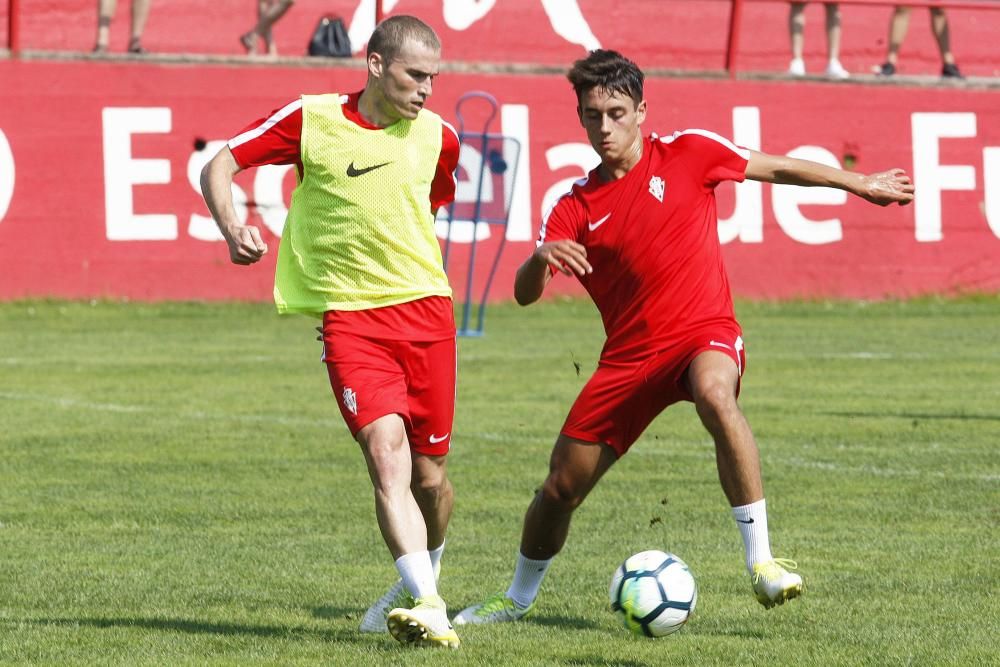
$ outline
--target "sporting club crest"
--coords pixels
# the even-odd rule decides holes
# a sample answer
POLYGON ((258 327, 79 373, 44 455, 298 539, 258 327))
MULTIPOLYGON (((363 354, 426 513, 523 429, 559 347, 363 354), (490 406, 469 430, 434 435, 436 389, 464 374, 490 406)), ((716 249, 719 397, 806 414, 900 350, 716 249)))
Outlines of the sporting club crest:
POLYGON ((649 182, 649 191, 656 199, 662 203, 665 190, 665 183, 663 179, 654 175, 649 182))

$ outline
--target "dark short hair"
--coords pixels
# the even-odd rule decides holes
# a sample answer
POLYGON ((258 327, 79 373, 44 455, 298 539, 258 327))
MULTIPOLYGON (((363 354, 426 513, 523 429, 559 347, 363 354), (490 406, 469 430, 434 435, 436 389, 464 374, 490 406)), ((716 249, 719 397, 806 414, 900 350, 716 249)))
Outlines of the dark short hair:
POLYGON ((644 75, 635 63, 613 50, 598 49, 591 52, 585 57, 576 61, 566 76, 573 87, 579 101, 583 95, 596 87, 611 94, 630 97, 637 105, 643 100, 643 89, 644 75))
POLYGON ((366 57, 370 57, 372 53, 378 53, 388 62, 395 60, 399 54, 407 40, 412 40, 436 50, 441 50, 441 43, 433 29, 428 25, 416 17, 408 15, 398 15, 383 20, 375 29, 368 41, 366 57))

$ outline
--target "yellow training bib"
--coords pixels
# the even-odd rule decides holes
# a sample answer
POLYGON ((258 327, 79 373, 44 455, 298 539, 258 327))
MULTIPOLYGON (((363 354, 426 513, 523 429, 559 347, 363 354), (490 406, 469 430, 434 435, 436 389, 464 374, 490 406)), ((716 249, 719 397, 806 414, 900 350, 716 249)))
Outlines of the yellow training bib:
POLYGON ((365 129, 345 117, 341 106, 347 96, 331 94, 302 97, 303 122, 301 140, 303 176, 293 193, 278 253, 274 297, 279 312, 295 312, 319 315, 328 310, 362 310, 402 303, 433 295, 450 297, 452 293, 445 273, 430 206, 430 194, 442 143, 442 122, 440 117, 424 108, 414 121, 401 120, 383 129, 365 129))

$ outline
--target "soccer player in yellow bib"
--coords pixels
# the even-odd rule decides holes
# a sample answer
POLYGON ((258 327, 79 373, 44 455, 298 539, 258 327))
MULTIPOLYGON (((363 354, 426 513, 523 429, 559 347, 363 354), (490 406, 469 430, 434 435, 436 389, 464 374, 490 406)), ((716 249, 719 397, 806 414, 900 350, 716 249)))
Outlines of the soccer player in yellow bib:
POLYGON ((341 414, 362 449, 373 486, 377 522, 401 577, 366 613, 360 630, 391 633, 400 642, 454 648, 460 644, 435 583, 454 497, 446 470, 454 412, 456 363, 455 328, 451 294, 433 224, 436 210, 453 200, 460 142, 453 128, 424 107, 439 69, 441 44, 431 27, 411 16, 394 16, 377 25, 367 47, 368 76, 364 90, 351 94, 304 95, 245 127, 202 171, 202 189, 209 208, 227 242, 232 263, 250 266, 269 252, 258 228, 238 221, 230 190, 235 173, 262 164, 295 164, 298 176, 278 252, 274 296, 278 311, 321 317, 324 359, 341 414))

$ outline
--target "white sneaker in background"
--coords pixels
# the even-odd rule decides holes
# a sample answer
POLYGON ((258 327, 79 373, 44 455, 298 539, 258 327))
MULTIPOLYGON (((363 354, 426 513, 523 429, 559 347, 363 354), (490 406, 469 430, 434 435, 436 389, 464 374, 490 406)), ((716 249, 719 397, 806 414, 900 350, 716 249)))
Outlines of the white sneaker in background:
POLYGON ((796 58, 791 60, 787 73, 792 76, 800 77, 805 75, 806 71, 804 61, 800 58, 796 58))
POLYGON ((838 60, 831 60, 828 64, 825 73, 827 77, 834 79, 845 79, 850 77, 850 73, 846 70, 838 60))

